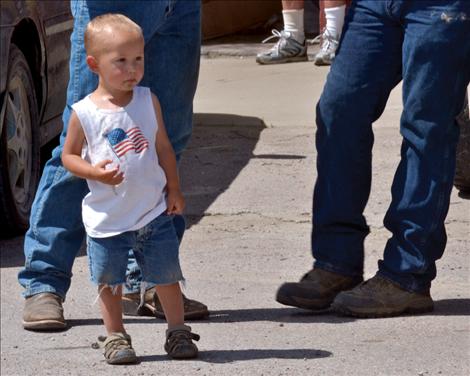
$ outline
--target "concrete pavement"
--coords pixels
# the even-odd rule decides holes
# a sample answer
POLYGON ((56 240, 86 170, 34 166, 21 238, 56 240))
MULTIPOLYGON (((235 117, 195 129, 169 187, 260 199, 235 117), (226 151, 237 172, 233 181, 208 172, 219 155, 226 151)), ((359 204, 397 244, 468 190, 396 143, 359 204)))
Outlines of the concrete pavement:
MULTIPOLYGON (((141 361, 139 365, 118 367, 107 366, 98 350, 91 349, 91 344, 103 330, 97 305, 93 305, 96 293, 88 279, 87 261, 84 252, 76 260, 72 285, 64 309, 71 329, 61 333, 35 333, 24 331, 21 326, 22 301, 16 275, 23 262, 21 237, 1 241, 1 375, 12 375, 299 375, 470 375, 470 276, 468 252, 470 248, 470 201, 461 199, 453 192, 447 226, 449 239, 446 252, 438 264, 438 276, 431 291, 437 305, 434 313, 417 316, 362 320, 328 314, 318 315, 280 305, 273 300, 277 287, 285 280, 295 281, 312 266, 309 248, 311 196, 315 175, 314 108, 329 69, 315 67, 312 62, 258 67, 251 56, 202 59, 200 80, 196 96, 194 136, 182 162, 182 182, 187 199, 189 226, 181 250, 182 265, 187 281, 186 295, 205 301, 213 312, 209 321, 189 323, 200 336, 200 359, 192 361, 169 361, 163 353, 165 323, 151 318, 126 318, 125 322, 141 361)), ((373 275, 388 235, 382 224, 382 219, 390 201, 389 187, 399 158, 400 139, 398 125, 401 107, 401 91, 399 86, 392 94, 384 114, 375 124, 374 169, 372 192, 366 214, 372 231, 366 242, 365 278, 373 275)))

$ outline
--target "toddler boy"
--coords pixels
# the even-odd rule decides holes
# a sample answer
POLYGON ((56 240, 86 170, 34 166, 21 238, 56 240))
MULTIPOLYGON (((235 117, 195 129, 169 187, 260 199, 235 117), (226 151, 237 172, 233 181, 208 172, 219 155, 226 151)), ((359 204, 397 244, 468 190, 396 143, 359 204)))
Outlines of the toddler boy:
POLYGON ((178 257, 178 241, 171 216, 183 212, 184 200, 180 188, 175 156, 166 132, 158 99, 148 88, 137 86, 144 74, 144 40, 141 28, 129 18, 119 14, 105 14, 95 18, 88 24, 85 34, 86 61, 90 69, 99 76, 99 84, 95 91, 73 105, 62 157, 63 164, 71 173, 87 180, 90 191, 83 201, 82 216, 86 231, 91 280, 98 285, 101 311, 108 337, 101 338, 106 361, 111 364, 132 363, 138 361, 130 339, 123 326, 121 298, 129 250, 132 249, 142 271, 144 293, 146 284, 154 284, 168 323, 166 334, 165 351, 173 358, 192 358, 197 356, 197 346, 191 341, 200 339, 184 322, 183 300, 179 284, 183 279, 178 257))

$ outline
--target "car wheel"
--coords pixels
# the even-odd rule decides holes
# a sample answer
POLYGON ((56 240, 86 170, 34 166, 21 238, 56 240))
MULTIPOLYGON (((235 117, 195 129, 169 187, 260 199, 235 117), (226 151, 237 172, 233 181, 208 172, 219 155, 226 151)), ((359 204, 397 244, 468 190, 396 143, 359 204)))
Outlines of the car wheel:
POLYGON ((465 102, 464 109, 457 119, 460 126, 460 133, 459 142, 457 146, 456 167, 456 172, 454 180, 454 185, 459 191, 459 195, 464 198, 470 198, 470 122, 468 98, 468 95, 465 102))
POLYGON ((8 66, 7 85, 2 105, 2 123, 0 139, 0 216, 1 232, 10 234, 26 230, 32 203, 39 179, 40 167, 40 158, 39 125, 37 104, 32 76, 27 62, 23 54, 13 43, 10 48, 8 66))

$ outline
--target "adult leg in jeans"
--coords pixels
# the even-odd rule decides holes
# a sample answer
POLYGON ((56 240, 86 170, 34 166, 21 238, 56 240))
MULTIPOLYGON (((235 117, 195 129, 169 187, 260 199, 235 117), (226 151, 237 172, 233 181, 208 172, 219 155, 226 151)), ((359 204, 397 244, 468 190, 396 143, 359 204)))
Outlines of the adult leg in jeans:
POLYGON ((90 18, 86 3, 72 2, 71 7, 74 18, 74 28, 71 38, 70 77, 67 92, 67 102, 63 115, 64 130, 61 135, 60 144, 53 152, 51 158, 45 166, 32 208, 29 228, 25 236, 24 250, 25 254, 25 268, 19 272, 19 281, 25 289, 23 294, 26 300, 23 318, 23 324, 26 329, 51 329, 65 327, 61 304, 70 286, 73 263, 83 241, 85 233, 81 218, 81 201, 88 191, 86 181, 75 177, 62 166, 61 159, 62 146, 64 141, 72 104, 82 98, 96 87, 97 79, 88 69, 84 58, 83 31, 90 18))
MULTIPOLYGON (((155 30, 148 38, 146 42, 146 70, 142 85, 150 87, 160 100, 167 132, 174 148, 178 161, 188 141, 192 132, 193 101, 198 79, 200 51, 200 9, 199 2, 178 1, 170 4, 165 17, 165 22, 155 28, 152 18, 145 17, 138 21, 142 25, 149 25, 143 29, 155 30)), ((146 291, 144 302, 140 302, 139 296, 141 275, 134 256, 130 254, 130 261, 124 298, 124 313, 130 315, 155 315, 160 318, 164 318, 163 310, 154 291, 146 291)), ((207 317, 209 313, 206 306, 199 302, 186 298, 183 294, 186 319, 198 319, 207 317)), ((173 221, 177 235, 181 241, 185 228, 185 221, 183 216, 175 216, 173 221)))
POLYGON ((396 172, 392 187, 392 201, 384 221, 385 226, 393 234, 386 244, 383 261, 379 261, 379 274, 397 283, 406 290, 420 292, 430 291, 431 281, 436 277, 436 262, 443 254, 446 243, 446 235, 444 223, 448 210, 455 168, 455 160, 459 129, 456 119, 463 107, 466 90, 470 80, 470 44, 467 39, 470 34, 470 21, 461 15, 470 14, 470 4, 466 1, 455 2, 451 5, 443 1, 421 1, 405 6, 403 54, 403 98, 404 106, 400 126, 402 136, 401 161, 396 172), (453 22, 446 21, 442 15, 453 17, 453 22), (448 51, 448 53, 435 53, 435 51, 448 51))
MULTIPOLYGON (((63 113, 64 130, 61 136, 61 144, 54 150, 51 160, 46 164, 33 206, 29 229, 25 237, 25 267, 19 274, 19 281, 25 288, 24 296, 27 297, 23 321, 26 329, 43 329, 60 328, 65 326, 61 305, 70 285, 72 265, 84 238, 84 230, 81 220, 81 200, 88 191, 85 181, 74 177, 63 168, 60 157, 72 104, 81 99, 95 88, 98 79, 86 67, 83 40, 84 29, 89 20, 97 15, 109 12, 124 13, 142 25, 146 42, 150 41, 164 25, 179 23, 178 17, 169 17, 178 2, 161 1, 147 2, 109 1, 98 2, 72 1, 71 6, 74 19, 74 29, 71 40, 70 80, 67 95, 67 105, 63 113), (141 11, 145 6, 146 12, 141 11)), ((199 59, 199 1, 187 3, 195 20, 190 26, 198 28, 192 31, 196 37, 191 41, 185 40, 180 43, 180 35, 162 34, 161 39, 170 39, 175 43, 166 45, 170 49, 187 49, 193 52, 192 62, 199 59), (187 47, 189 42, 197 45, 192 49, 187 47)), ((188 140, 191 130, 191 121, 173 127, 170 137, 179 157, 188 140)), ((192 98, 194 94, 194 88, 188 97, 191 101, 177 101, 183 113, 192 112, 192 98)), ((189 88, 196 87, 198 65, 193 63, 192 76, 184 78, 192 79, 189 88)), ((176 224, 178 234, 184 233, 184 221, 179 220, 176 224)), ((154 57, 147 56, 150 65, 162 55, 169 53, 158 51, 158 55, 154 57)), ((173 76, 178 77, 179 71, 173 71, 173 76)))
POLYGON ((371 167, 373 138, 372 123, 382 114, 391 89, 401 80, 401 46, 403 33, 399 26, 383 16, 385 2, 372 2, 373 9, 368 9, 362 1, 353 4, 346 20, 338 53, 333 63, 317 108, 317 128, 316 137, 317 159, 317 179, 314 192, 313 207, 312 251, 315 261, 314 268, 298 283, 284 283, 277 292, 277 300, 283 304, 318 310, 327 309, 338 292, 355 286, 362 281, 364 253, 364 240, 369 231, 363 212, 368 199, 371 185, 371 167))
POLYGON ((380 261, 377 275, 352 290, 340 293, 333 302, 333 308, 342 313, 363 317, 391 316, 400 314, 425 312, 434 309, 430 293, 431 282, 436 276, 435 261, 442 256, 446 242, 444 222, 448 209, 454 171, 458 127, 455 119, 462 108, 466 89, 469 81, 470 47, 466 41, 470 28, 470 22, 460 16, 470 12, 469 2, 419 1, 396 1, 387 8, 389 17, 403 28, 402 64, 403 76, 403 110, 400 127, 403 140, 401 151, 401 160, 392 185, 392 202, 385 218, 385 226, 392 234, 385 248, 384 259, 380 261), (450 23, 446 16, 451 16, 450 23))
POLYGON ((318 175, 315 187, 313 203, 312 253, 315 260, 315 266, 336 273, 352 276, 363 276, 364 240, 369 231, 363 212, 368 200, 371 186, 372 166, 372 148, 374 140, 372 123, 379 118, 383 111, 391 90, 401 79, 401 68, 403 31, 398 23, 384 17, 386 2, 364 2, 353 4, 352 12, 344 30, 344 37, 341 43, 337 61, 333 64, 317 108, 317 131, 316 138, 318 175), (366 44, 369 48, 360 48, 366 44))
POLYGON ((396 315, 405 312, 418 312, 433 309, 429 292, 430 282, 435 276, 435 260, 441 256, 445 245, 444 219, 447 212, 454 165, 457 128, 454 120, 462 107, 465 89, 468 82, 469 46, 463 41, 469 30, 469 23, 458 15, 469 13, 469 3, 455 2, 450 6, 448 2, 404 1, 377 2, 373 1, 359 1, 353 5, 339 52, 331 71, 317 110, 318 177, 314 195, 312 243, 315 267, 300 284, 291 284, 289 291, 308 298, 322 296, 326 305, 334 298, 333 307, 343 313, 368 317, 396 315), (404 80, 404 110, 401 123, 401 131, 404 138, 401 163, 397 171, 392 189, 393 200, 384 222, 392 234, 385 250, 384 261, 379 263, 379 274, 349 291, 337 293, 352 287, 354 278, 362 275, 364 254, 363 241, 368 232, 363 212, 370 190, 370 153, 373 139, 370 124, 382 111, 388 94, 402 66, 404 80), (448 96, 440 106, 435 105, 444 91, 448 96), (441 15, 451 16, 455 22, 451 22, 441 15), (361 51, 360 45, 367 45, 367 52, 361 51), (447 51, 443 55, 434 51, 447 51))

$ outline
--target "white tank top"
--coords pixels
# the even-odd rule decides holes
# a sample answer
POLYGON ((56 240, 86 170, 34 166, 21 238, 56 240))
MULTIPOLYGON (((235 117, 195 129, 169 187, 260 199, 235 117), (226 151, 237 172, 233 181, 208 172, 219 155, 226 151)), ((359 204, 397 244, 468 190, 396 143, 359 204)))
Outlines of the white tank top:
POLYGON ((100 238, 112 236, 128 231, 140 229, 167 209, 164 190, 166 183, 166 177, 158 162, 155 143, 158 126, 150 90, 143 87, 134 87, 132 101, 125 107, 116 109, 99 109, 88 96, 72 106, 79 119, 86 138, 86 143, 81 156, 93 165, 108 158, 114 162, 107 168, 119 165, 124 174, 124 181, 117 186, 108 185, 94 180, 87 180, 90 191, 84 199, 82 205, 82 217, 88 236, 100 238))

